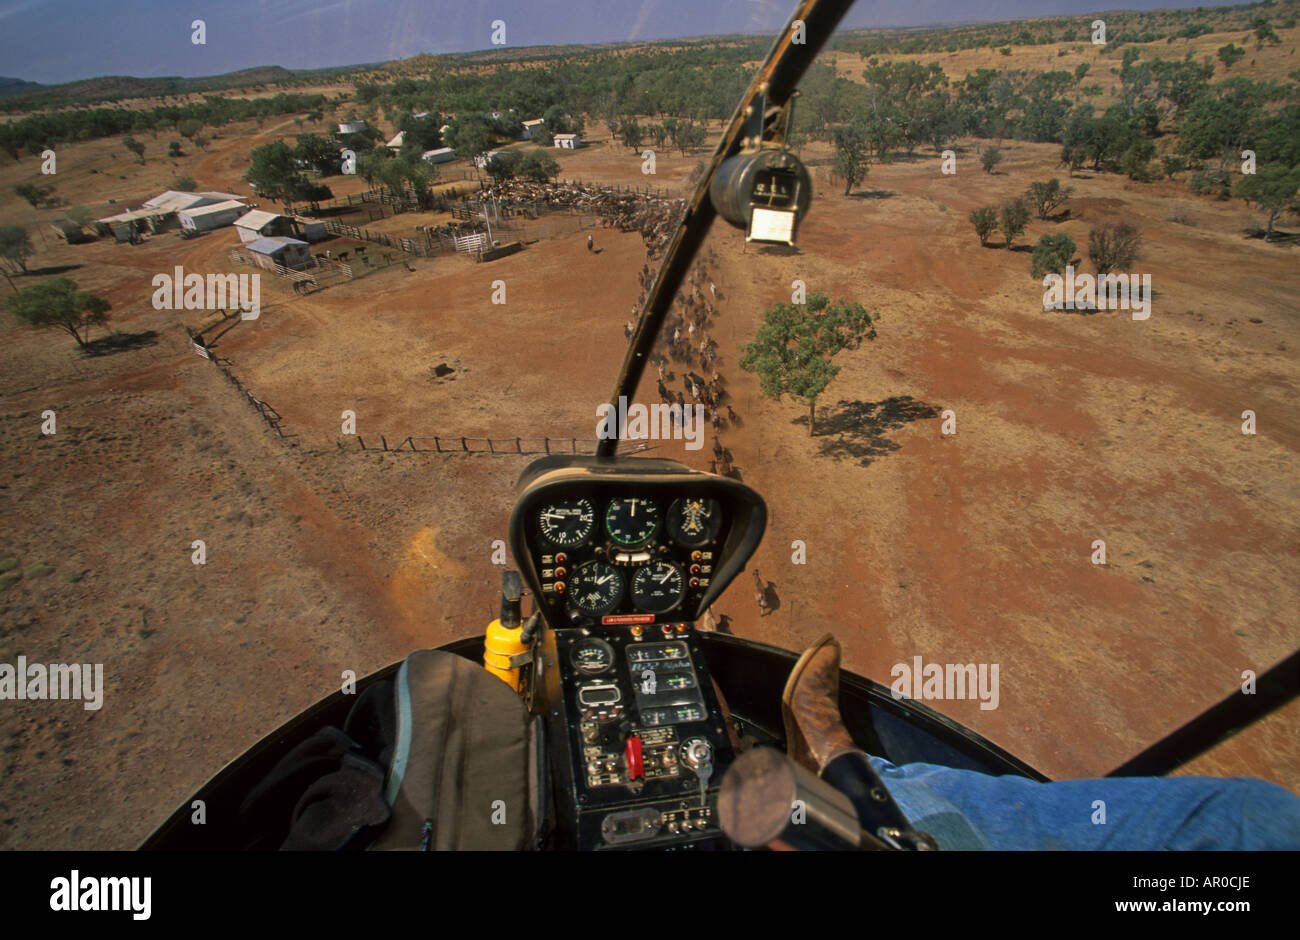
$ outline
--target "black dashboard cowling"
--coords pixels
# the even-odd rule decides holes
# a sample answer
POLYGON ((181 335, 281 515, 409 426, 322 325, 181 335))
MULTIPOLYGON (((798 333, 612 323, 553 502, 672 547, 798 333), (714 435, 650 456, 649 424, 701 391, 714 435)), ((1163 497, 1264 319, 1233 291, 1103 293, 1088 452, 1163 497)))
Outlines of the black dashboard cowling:
POLYGON ((766 524, 766 505, 756 491, 734 479, 692 470, 676 461, 658 458, 603 458, 584 456, 552 456, 533 461, 519 478, 520 494, 510 520, 510 549, 549 627, 694 622, 741 571, 760 543, 766 524), (553 517, 565 517, 566 529, 559 535, 546 524, 553 517), (683 532, 682 517, 696 521, 706 514, 708 522, 683 532), (628 507, 643 514, 634 526, 627 526, 628 507), (681 592, 675 602, 661 610, 672 598, 672 588, 680 582, 681 592))

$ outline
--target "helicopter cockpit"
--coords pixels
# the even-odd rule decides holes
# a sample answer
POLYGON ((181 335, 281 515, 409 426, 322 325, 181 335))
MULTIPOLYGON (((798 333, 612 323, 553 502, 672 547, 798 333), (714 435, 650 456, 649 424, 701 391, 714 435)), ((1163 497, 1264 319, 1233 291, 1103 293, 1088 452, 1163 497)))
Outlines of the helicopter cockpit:
POLYGON ((721 840, 715 809, 718 785, 735 754, 721 704, 693 623, 744 566, 760 542, 766 522, 766 507, 756 492, 738 481, 693 471, 671 460, 645 459, 611 462, 585 457, 541 459, 524 473, 522 494, 511 517, 511 544, 541 615, 551 625, 532 664, 552 706, 548 728, 560 815, 569 817, 559 829, 576 834, 576 847, 697 844, 721 840))
MULTIPOLYGON (((200 791, 210 814, 251 821, 229 835, 189 828, 186 804, 147 842, 145 848, 517 848, 570 850, 792 848, 934 849, 930 836, 914 832, 877 777, 855 793, 794 766, 783 689, 804 660, 790 652, 708 628, 712 606, 754 557, 768 525, 765 498, 726 470, 706 473, 671 459, 620 454, 626 428, 600 436, 594 455, 544 456, 524 469, 507 531, 514 569, 504 572, 500 616, 478 637, 419 652, 362 680, 361 689, 396 702, 396 742, 373 758, 388 771, 382 794, 385 812, 356 821, 337 844, 298 841, 287 819, 257 830, 256 781, 275 776, 278 764, 323 728, 386 724, 382 707, 358 719, 359 700, 337 693, 274 734, 200 791)), ((810 174, 785 141, 798 81, 851 0, 802 0, 734 114, 669 239, 658 270, 642 269, 643 299, 608 406, 634 400, 671 330, 664 327, 716 216, 744 232, 745 241, 792 247, 812 196, 810 174)), ((925 704, 837 668, 837 706, 856 749, 897 764, 912 762, 1046 783, 1034 768, 925 704)), ((1186 760, 1224 727, 1243 725, 1293 696, 1274 670, 1260 680, 1265 694, 1252 704, 1228 699, 1116 772, 1160 774, 1186 760)), ((662 428, 682 418, 663 385, 662 428)), ((692 372, 695 359, 682 356, 691 397, 706 383, 692 372)))

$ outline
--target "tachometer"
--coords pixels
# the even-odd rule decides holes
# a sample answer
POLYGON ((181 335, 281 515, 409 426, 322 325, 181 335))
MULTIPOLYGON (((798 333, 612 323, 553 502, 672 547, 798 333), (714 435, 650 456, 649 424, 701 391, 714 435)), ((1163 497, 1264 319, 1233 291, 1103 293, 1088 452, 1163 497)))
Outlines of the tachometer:
POLYGON ((679 499, 673 502, 668 512, 667 527, 668 532, 677 543, 685 547, 698 547, 711 541, 716 537, 722 522, 722 511, 718 501, 710 498, 694 497, 679 499))
POLYGON ((622 574, 613 565, 600 561, 590 561, 577 568, 569 583, 570 604, 578 610, 595 617, 607 613, 615 607, 623 597, 625 587, 622 574))
POLYGON ((593 532, 595 520, 594 508, 592 502, 585 498, 555 500, 543 506, 538 514, 538 526, 543 536, 553 544, 561 546, 574 546, 586 540, 593 532))
POLYGON ((622 498, 611 500, 606 512, 606 528, 611 538, 625 546, 634 546, 646 542, 658 528, 659 516, 656 504, 653 500, 641 498, 622 498))
POLYGON ((645 611, 656 613, 668 612, 679 604, 685 592, 685 578, 680 568, 670 563, 660 562, 639 568, 633 579, 632 596, 638 608, 645 611))

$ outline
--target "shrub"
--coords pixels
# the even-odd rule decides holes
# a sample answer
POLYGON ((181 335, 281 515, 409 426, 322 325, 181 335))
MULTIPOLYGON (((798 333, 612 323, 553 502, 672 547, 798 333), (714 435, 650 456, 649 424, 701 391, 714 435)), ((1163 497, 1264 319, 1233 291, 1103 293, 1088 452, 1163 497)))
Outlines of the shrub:
POLYGON ((1098 274, 1105 274, 1114 269, 1127 270, 1138 259, 1141 242, 1140 231, 1128 222, 1107 222, 1099 229, 1092 229, 1089 234, 1089 257, 1096 267, 1098 274))
POLYGON ((990 235, 998 228, 998 216, 997 209, 993 207, 985 207, 972 210, 970 220, 974 226, 982 246, 987 246, 990 235))
POLYGON ((1076 246, 1073 240, 1067 233, 1042 235, 1033 252, 1031 273, 1034 278, 1042 279, 1049 273, 1062 274, 1066 265, 1077 265, 1079 259, 1075 257, 1076 246))
POLYGON ((1011 249, 1014 238, 1024 232, 1030 218, 1030 209, 1021 199, 1016 199, 1004 205, 1000 211, 999 226, 1006 240, 1006 248, 1011 249))

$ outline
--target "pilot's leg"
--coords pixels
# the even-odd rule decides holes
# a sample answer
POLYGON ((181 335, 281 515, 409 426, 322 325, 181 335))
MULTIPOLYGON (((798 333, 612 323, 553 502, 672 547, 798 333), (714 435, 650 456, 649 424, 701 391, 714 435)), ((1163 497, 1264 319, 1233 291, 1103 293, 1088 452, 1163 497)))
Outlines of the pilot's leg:
POLYGON ((1300 849, 1300 798, 1274 784, 1248 778, 1107 778, 1040 783, 1013 775, 997 776, 923 763, 896 766, 881 757, 869 756, 869 769, 842 721, 838 708, 840 648, 829 634, 803 654, 788 680, 783 699, 788 754, 855 799, 861 815, 866 806, 859 801, 873 769, 896 804, 915 829, 932 834, 942 849, 1110 849, 1133 850, 1182 849, 1300 849))

